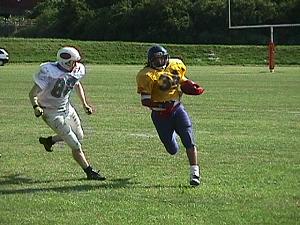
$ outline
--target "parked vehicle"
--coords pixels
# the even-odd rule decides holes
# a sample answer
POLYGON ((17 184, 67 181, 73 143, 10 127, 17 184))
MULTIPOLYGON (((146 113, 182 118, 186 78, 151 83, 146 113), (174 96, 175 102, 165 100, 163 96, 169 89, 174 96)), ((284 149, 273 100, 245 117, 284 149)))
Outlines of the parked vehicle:
POLYGON ((7 63, 9 62, 9 56, 8 52, 4 49, 0 48, 0 66, 2 66, 7 63))

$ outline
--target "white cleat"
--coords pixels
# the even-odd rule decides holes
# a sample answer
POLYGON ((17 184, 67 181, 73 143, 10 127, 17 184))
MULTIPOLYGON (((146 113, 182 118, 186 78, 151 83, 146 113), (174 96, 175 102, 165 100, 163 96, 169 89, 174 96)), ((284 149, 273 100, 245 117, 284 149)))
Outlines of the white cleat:
POLYGON ((200 177, 195 175, 192 175, 190 181, 190 185, 195 186, 199 186, 200 184, 200 177))

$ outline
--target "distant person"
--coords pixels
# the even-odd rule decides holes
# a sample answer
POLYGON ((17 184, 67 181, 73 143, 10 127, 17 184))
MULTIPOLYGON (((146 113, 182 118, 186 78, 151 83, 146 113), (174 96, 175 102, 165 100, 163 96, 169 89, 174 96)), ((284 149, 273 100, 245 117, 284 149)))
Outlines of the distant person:
POLYGON ((46 124, 57 134, 46 138, 40 136, 39 141, 44 147, 47 152, 53 151, 52 147, 56 142, 64 141, 72 150, 72 154, 75 161, 79 164, 86 174, 88 180, 105 180, 106 178, 98 172, 93 169, 87 160, 83 151, 81 142, 83 138, 83 131, 80 119, 76 111, 70 103, 70 96, 71 92, 74 88, 81 102, 86 113, 91 115, 93 112, 92 107, 87 103, 83 87, 80 81, 85 75, 85 68, 83 64, 79 62, 81 57, 77 49, 72 47, 62 47, 57 54, 57 62, 49 62, 41 64, 39 71, 34 77, 34 84, 29 94, 29 97, 36 117, 42 117, 46 124))
POLYGON ((151 109, 151 117, 160 139, 169 154, 174 155, 178 152, 179 148, 176 138, 176 134, 178 134, 185 148, 189 162, 190 168, 190 185, 196 186, 200 184, 200 170, 197 157, 197 151, 194 139, 191 120, 187 112, 181 102, 181 97, 183 93, 194 95, 201 95, 205 90, 192 81, 186 78, 186 67, 182 60, 178 58, 169 58, 169 54, 165 48, 159 45, 153 45, 148 51, 148 61, 146 66, 138 72, 136 79, 137 83, 137 91, 141 96, 141 103, 142 105, 151 109))

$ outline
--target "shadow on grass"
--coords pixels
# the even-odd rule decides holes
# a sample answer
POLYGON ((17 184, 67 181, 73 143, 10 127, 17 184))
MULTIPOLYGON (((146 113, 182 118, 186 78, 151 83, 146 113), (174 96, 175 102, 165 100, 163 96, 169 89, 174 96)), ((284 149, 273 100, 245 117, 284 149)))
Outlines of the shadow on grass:
POLYGON ((155 185, 144 185, 143 188, 148 189, 168 189, 173 188, 186 189, 195 188, 198 186, 184 185, 181 184, 177 185, 165 185, 157 184, 155 185))
POLYGON ((78 192, 85 191, 96 190, 100 188, 107 189, 114 189, 125 188, 133 185, 136 183, 131 182, 131 178, 124 178, 108 180, 104 181, 100 181, 81 179, 73 179, 53 180, 49 180, 39 181, 31 179, 32 178, 23 177, 19 174, 12 174, 14 175, 4 176, 0 177, 0 194, 6 195, 13 194, 23 194, 43 192, 58 192, 62 193, 71 192, 78 192), (58 187, 36 187, 41 184, 47 184, 51 183, 54 185, 61 185, 58 187), (17 185, 17 188, 2 189, 1 186, 4 185, 17 185), (80 184, 70 185, 72 184, 65 184, 68 182, 78 182, 79 180, 80 184))

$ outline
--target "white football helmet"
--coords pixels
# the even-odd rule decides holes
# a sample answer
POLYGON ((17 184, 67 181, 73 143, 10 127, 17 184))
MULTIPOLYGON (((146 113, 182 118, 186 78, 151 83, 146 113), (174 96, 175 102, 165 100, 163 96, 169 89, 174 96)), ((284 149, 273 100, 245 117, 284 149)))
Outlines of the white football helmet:
POLYGON ((60 66, 68 71, 72 71, 75 66, 76 66, 76 62, 80 61, 81 57, 77 49, 76 49, 72 47, 64 47, 60 49, 57 54, 57 61, 60 66))

